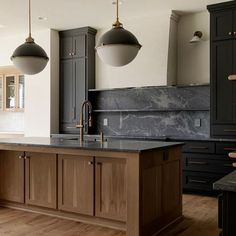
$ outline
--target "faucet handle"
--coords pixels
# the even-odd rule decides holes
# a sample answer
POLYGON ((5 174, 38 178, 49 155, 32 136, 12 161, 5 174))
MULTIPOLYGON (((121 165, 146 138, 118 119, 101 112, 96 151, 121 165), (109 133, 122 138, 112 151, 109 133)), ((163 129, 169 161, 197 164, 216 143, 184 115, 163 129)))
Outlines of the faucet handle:
POLYGON ((89 116, 89 127, 92 127, 93 122, 91 114, 89 116))

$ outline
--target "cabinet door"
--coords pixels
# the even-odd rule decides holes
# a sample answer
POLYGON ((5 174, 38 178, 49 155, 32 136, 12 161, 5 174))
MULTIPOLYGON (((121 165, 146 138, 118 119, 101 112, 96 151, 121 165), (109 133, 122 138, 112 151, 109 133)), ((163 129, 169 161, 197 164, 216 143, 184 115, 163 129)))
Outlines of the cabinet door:
POLYGON ((14 110, 16 106, 16 75, 6 75, 4 81, 4 100, 4 106, 5 110, 14 110))
POLYGON ((73 48, 73 38, 71 37, 66 37, 64 38, 60 38, 60 58, 63 59, 67 59, 72 58, 73 48))
POLYGON ((127 200, 127 185, 126 176, 127 178, 126 169, 126 162, 124 159, 102 158, 96 158, 96 179, 95 192, 96 190, 95 197, 96 207, 95 214, 96 216, 111 219, 122 221, 126 221, 126 216, 127 210, 126 212, 127 200))
POLYGON ((70 155, 59 155, 58 160, 59 160, 58 167, 58 179, 59 177, 58 184, 59 184, 58 189, 59 195, 58 200, 59 209, 65 211, 79 213, 89 215, 93 215, 94 211, 94 171, 93 158, 91 157, 76 156, 70 155))
MULTIPOLYGON (((162 175, 162 189, 163 213, 167 221, 170 222, 180 215, 182 210, 182 190, 181 185, 182 187, 181 170, 181 160, 179 159, 180 160, 167 161, 167 162, 163 164, 162 175), (172 194, 169 193, 171 192, 172 194)), ((181 153, 177 154, 179 153, 173 151, 168 154, 171 155, 177 155, 181 156, 181 153)))
POLYGON ((229 10, 225 11, 214 13, 211 14, 211 39, 214 40, 222 40, 232 38, 234 37, 233 30, 233 12, 232 10, 229 10))
POLYGON ((86 55, 86 43, 85 45, 86 39, 86 35, 79 35, 81 36, 77 36, 73 37, 73 57, 85 57, 86 55))
POLYGON ((57 207, 57 169, 56 171, 57 165, 57 159, 56 154, 40 153, 26 153, 26 170, 25 174, 26 182, 26 194, 25 199, 27 204, 39 206, 56 209, 57 207))
POLYGON ((0 199, 8 201, 11 201, 20 203, 24 203, 24 153, 16 151, 0 151, 0 199))
POLYGON ((74 60, 74 70, 75 80, 75 84, 76 96, 75 94, 76 100, 76 119, 78 123, 80 118, 81 107, 82 103, 86 100, 86 95, 85 90, 86 92, 86 80, 85 76, 86 70, 86 59, 82 58, 80 59, 78 59, 74 60))
POLYGON ((229 124, 234 122, 236 117, 236 110, 233 105, 235 91, 234 90, 235 85, 235 81, 229 81, 228 78, 229 75, 233 74, 233 41, 231 40, 226 41, 216 42, 212 44, 211 61, 211 113, 212 111, 211 117, 213 124, 229 124))
POLYGON ((60 73, 60 115, 61 131, 67 131, 69 132, 74 130, 75 128, 76 109, 75 104, 75 82, 73 69, 74 67, 74 60, 70 59, 72 60, 61 60, 60 73))

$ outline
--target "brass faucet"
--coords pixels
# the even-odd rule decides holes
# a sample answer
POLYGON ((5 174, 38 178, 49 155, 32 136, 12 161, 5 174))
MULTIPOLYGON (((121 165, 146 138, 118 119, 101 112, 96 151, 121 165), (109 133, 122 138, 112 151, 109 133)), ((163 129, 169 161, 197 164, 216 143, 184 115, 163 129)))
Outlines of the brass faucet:
POLYGON ((80 142, 83 142, 84 140, 84 126, 85 128, 84 121, 85 123, 84 118, 84 108, 87 104, 89 111, 89 116, 88 123, 88 127, 92 127, 92 105, 90 101, 87 100, 83 102, 81 109, 80 117, 80 121, 79 125, 75 125, 77 126, 75 127, 80 129, 80 142))

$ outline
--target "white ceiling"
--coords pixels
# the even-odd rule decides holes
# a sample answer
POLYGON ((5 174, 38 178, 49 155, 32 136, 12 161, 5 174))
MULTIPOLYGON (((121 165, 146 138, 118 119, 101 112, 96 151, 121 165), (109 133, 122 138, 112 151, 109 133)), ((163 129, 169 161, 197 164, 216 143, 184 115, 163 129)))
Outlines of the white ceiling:
MULTIPOLYGON (((97 28, 105 25, 110 26, 114 20, 115 14, 115 8, 112 4, 112 0, 32 0, 33 30, 37 30, 46 28, 50 28, 60 30, 75 28, 85 26, 91 26, 97 28), (47 17, 49 19, 45 21, 38 21, 39 16, 47 17)), ((206 9, 206 5, 226 1, 228 0, 123 0, 124 4, 121 5, 121 10, 120 15, 122 19, 125 19, 146 16, 151 14, 155 14, 160 11, 169 10, 175 10, 187 13, 190 12, 198 12, 206 9)), ((0 29, 0 36, 6 36, 10 34, 27 33, 28 17, 28 0, 0 0, 1 11, 0 18, 0 25, 4 25, 6 27, 0 29)))

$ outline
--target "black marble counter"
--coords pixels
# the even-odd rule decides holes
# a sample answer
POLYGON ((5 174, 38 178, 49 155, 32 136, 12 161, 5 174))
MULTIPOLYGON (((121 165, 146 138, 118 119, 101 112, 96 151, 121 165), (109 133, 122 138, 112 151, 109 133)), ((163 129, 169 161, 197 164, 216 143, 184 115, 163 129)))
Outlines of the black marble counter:
POLYGON ((213 184, 213 188, 214 190, 227 191, 232 192, 236 192, 236 171, 233 171, 233 172, 227 175, 213 184))
POLYGON ((147 150, 157 149, 161 149, 176 146, 184 144, 180 142, 171 142, 145 141, 131 140, 109 139, 108 141, 104 142, 95 141, 90 139, 86 140, 82 143, 78 140, 65 139, 61 138, 15 138, 13 139, 0 139, 0 145, 5 144, 9 145, 30 146, 43 147, 64 148, 77 149, 98 150, 107 151, 130 152, 141 152, 147 150))
MULTIPOLYGON (((134 136, 116 136, 106 135, 105 137, 108 139, 127 139, 138 140, 157 141, 174 141, 172 142, 179 141, 183 142, 186 141, 201 141, 220 142, 236 142, 236 139, 219 138, 203 137, 199 136, 193 137, 184 136, 186 137, 178 136, 138 136, 140 137, 134 136)), ((79 137, 79 135, 75 134, 52 134, 51 136, 54 138, 76 139, 80 138, 79 137)), ((84 136, 88 139, 99 139, 99 135, 94 135, 90 134, 92 135, 86 135, 84 136)))

